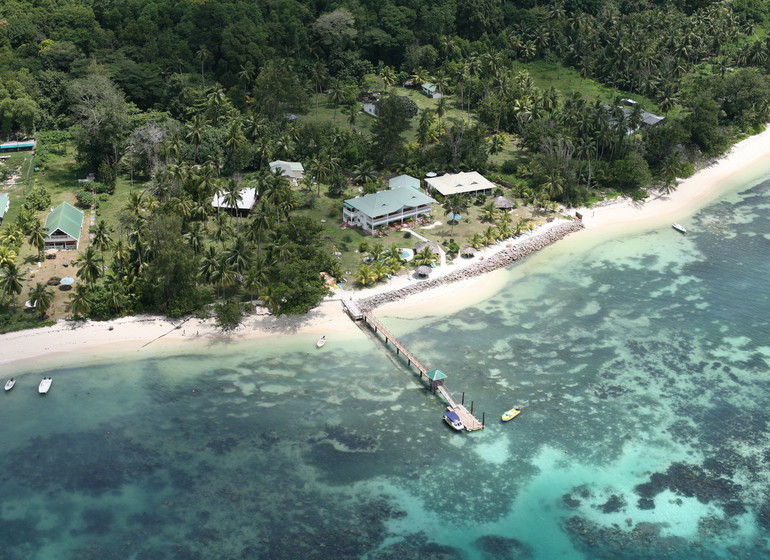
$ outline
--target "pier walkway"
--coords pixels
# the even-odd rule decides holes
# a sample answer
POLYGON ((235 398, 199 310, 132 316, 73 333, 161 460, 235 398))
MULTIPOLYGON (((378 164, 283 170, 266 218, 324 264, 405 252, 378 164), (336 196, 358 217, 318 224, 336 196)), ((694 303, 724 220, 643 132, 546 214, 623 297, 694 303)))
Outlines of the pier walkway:
POLYGON ((406 359, 409 366, 414 366, 419 372, 420 380, 425 380, 430 388, 438 392, 447 403, 447 408, 456 412, 460 418, 467 431, 476 431, 484 428, 484 422, 479 420, 464 406, 464 402, 458 402, 449 391, 442 380, 435 380, 431 378, 427 367, 421 362, 370 313, 362 313, 355 305, 352 310, 349 306, 352 301, 343 300, 343 304, 351 318, 359 316, 363 321, 375 334, 379 333, 384 339, 385 347, 390 343, 395 349, 397 355, 401 355, 406 359))

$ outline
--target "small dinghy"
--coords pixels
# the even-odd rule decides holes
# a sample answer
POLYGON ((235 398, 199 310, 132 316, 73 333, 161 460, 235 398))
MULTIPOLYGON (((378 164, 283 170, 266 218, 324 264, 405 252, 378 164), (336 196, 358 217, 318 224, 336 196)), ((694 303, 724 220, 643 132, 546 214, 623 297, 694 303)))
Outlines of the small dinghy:
POLYGON ((5 391, 9 391, 10 390, 14 387, 15 383, 15 379, 14 378, 10 378, 5 384, 5 391))
POLYGON ((44 377, 41 381, 39 385, 39 394, 46 394, 49 390, 52 383, 52 378, 50 377, 44 377))
POLYGON ((321 336, 317 341, 316 344, 317 348, 319 348, 323 347, 326 343, 326 338, 325 336, 321 336))
POLYGON ((674 229, 684 234, 688 233, 687 232, 686 228, 682 225, 678 223, 671 224, 674 229))
POLYGON ((501 418, 503 422, 506 422, 511 420, 517 416, 521 413, 520 409, 513 408, 503 413, 501 418))

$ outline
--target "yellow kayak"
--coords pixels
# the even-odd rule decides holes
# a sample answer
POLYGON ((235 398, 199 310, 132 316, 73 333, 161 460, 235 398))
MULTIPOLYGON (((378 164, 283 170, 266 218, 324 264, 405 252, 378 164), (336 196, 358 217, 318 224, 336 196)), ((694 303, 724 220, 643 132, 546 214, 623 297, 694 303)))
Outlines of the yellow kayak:
POLYGON ((517 416, 521 413, 520 409, 513 408, 503 413, 501 419, 505 422, 511 420, 517 416))

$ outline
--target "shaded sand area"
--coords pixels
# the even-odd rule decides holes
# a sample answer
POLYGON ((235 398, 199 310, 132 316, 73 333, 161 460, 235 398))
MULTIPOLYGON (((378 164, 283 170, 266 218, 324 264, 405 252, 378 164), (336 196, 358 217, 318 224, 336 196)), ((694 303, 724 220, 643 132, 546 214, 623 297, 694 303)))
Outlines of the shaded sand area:
MULTIPOLYGON (((338 291, 310 313, 297 317, 274 317, 261 310, 247 317, 235 332, 226 335, 217 329, 213 319, 190 319, 174 321, 159 317, 140 316, 123 318, 107 322, 61 320, 54 326, 0 335, 0 363, 32 359, 64 352, 105 351, 141 351, 172 342, 180 344, 211 344, 220 341, 258 339, 275 336, 300 334, 345 337, 354 336, 358 329, 343 312, 340 299, 348 297, 361 299, 407 286, 418 281, 401 274, 386 284, 359 291, 338 291)), ((734 145, 729 154, 680 183, 676 191, 668 195, 655 196, 640 204, 624 198, 616 203, 594 208, 579 208, 586 229, 569 236, 572 242, 590 242, 590 236, 599 234, 603 237, 617 230, 668 227, 674 221, 680 221, 765 169, 770 162, 770 129, 734 145)), ((407 312, 411 315, 449 313, 479 303, 499 291, 508 280, 504 272, 496 271, 491 273, 440 286, 378 308, 385 314, 395 311, 407 312)), ((435 279, 474 265, 516 243, 544 233, 553 224, 546 224, 525 238, 484 249, 472 259, 459 259, 454 263, 435 269, 430 277, 435 279)))

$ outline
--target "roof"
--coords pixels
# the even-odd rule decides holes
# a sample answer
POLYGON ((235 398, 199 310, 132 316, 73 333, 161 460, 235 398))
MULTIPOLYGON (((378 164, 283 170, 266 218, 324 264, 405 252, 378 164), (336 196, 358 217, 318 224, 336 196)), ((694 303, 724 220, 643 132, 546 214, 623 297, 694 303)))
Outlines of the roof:
POLYGON ((79 239, 81 231, 84 213, 67 202, 63 202, 51 212, 46 219, 45 227, 50 237, 58 230, 66 234, 75 239, 79 239))
POLYGON ((423 89, 432 93, 436 91, 437 90, 437 86, 433 83, 429 82, 426 82, 422 84, 422 89, 423 89))
POLYGON ((390 189, 402 187, 409 187, 417 189, 421 188, 420 187, 420 180, 416 178, 409 175, 401 175, 390 179, 388 183, 390 189))
POLYGON ((427 185, 436 190, 445 196, 478 191, 494 189, 496 186, 477 172, 473 171, 451 174, 447 174, 437 177, 425 179, 427 185))
POLYGON ((433 204, 435 200, 425 194, 410 187, 398 187, 398 188, 381 191, 363 196, 345 200, 344 203, 348 208, 356 209, 368 216, 374 218, 392 213, 400 210, 404 208, 412 208, 427 204, 433 204))
POLYGON ((503 209, 510 209, 515 207, 515 203, 509 199, 503 196, 498 196, 493 199, 493 202, 496 208, 503 209))
MULTIPOLYGON (((251 187, 240 190, 240 199, 237 204, 237 208, 243 210, 249 210, 254 206, 257 195, 256 188, 251 187)), ((212 201, 212 206, 222 208, 231 208, 233 207, 225 202, 225 191, 218 191, 212 201)))
POLYGON ((423 251, 428 246, 434 254, 441 255, 441 249, 438 243, 431 241, 422 241, 415 244, 414 250, 418 253, 423 251))
POLYGON ((300 177, 304 172, 304 168, 302 163, 296 162, 292 162, 277 160, 269 163, 270 168, 273 172, 278 169, 282 169, 285 175, 292 177, 300 177))
POLYGON ((28 141, 14 142, 8 142, 0 144, 0 151, 5 150, 33 149, 35 146, 35 140, 26 140, 28 141))
POLYGON ((8 210, 10 205, 10 200, 8 195, 0 192, 0 221, 4 216, 8 210))
POLYGON ((447 376, 443 371, 439 369, 435 369, 426 373, 426 374, 430 380, 436 381, 444 379, 448 378, 447 377, 447 376))

